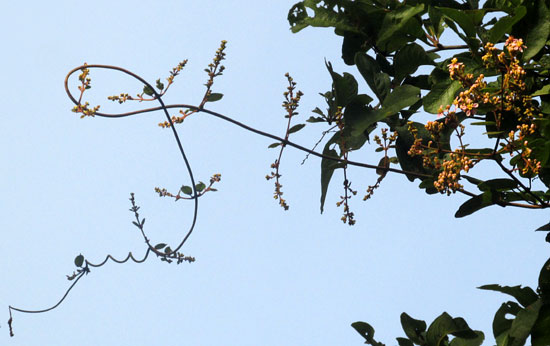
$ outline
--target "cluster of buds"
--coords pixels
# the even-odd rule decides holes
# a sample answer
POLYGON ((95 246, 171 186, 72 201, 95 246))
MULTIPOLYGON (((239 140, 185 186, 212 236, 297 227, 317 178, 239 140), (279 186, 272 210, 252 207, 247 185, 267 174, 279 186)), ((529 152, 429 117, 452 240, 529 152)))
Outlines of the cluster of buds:
POLYGON ((390 134, 387 128, 382 128, 381 133, 382 137, 375 135, 373 139, 378 146, 375 150, 377 152, 384 152, 384 157, 380 161, 378 166, 383 167, 377 169, 376 172, 379 176, 375 184, 373 185, 369 185, 363 198, 363 201, 370 199, 386 175, 387 170, 383 169, 389 167, 390 162, 397 163, 397 159, 388 157, 388 150, 394 147, 394 144, 397 139, 398 135, 396 131, 390 134))
POLYGON ((525 80, 526 73, 521 64, 521 60, 517 57, 526 48, 523 43, 523 39, 517 39, 511 36, 505 41, 505 51, 501 51, 495 47, 492 43, 487 43, 485 47, 485 54, 482 58, 486 68, 493 68, 499 71, 502 75, 502 84, 501 89, 491 97, 487 96, 484 100, 485 103, 490 103, 504 111, 511 111, 519 115, 520 120, 534 116, 536 110, 532 103, 530 96, 525 94, 526 87, 525 80))
POLYGON ((343 183, 345 192, 344 196, 340 196, 340 201, 336 203, 337 207, 344 206, 343 216, 341 217, 341 221, 351 226, 355 224, 356 222, 354 218, 354 213, 350 211, 349 203, 349 199, 353 196, 357 194, 357 192, 351 188, 351 182, 347 181, 349 180, 345 178, 343 183))
POLYGON ((83 103, 85 104, 79 104, 75 106, 72 108, 72 112, 77 113, 81 113, 80 119, 88 116, 90 117, 94 117, 97 111, 99 110, 100 106, 98 105, 92 108, 90 108, 90 106, 88 102, 83 103))
MULTIPOLYGON (((158 193, 160 197, 169 197, 174 198, 176 202, 181 199, 190 200, 194 198, 193 193, 192 187, 183 185, 180 189, 177 194, 173 194, 164 188, 155 187, 155 192, 158 193)), ((213 189, 213 185, 221 180, 221 174, 214 174, 210 179, 208 187, 201 180, 196 184, 195 188, 197 192, 197 197, 201 197, 208 192, 214 192, 218 190, 214 188, 213 189)))
MULTIPOLYGON (((481 90, 487 86, 486 82, 484 80, 484 75, 480 74, 475 80, 473 74, 468 73, 464 73, 464 64, 460 62, 459 63, 457 58, 452 58, 451 62, 448 66, 449 73, 451 79, 459 81, 466 90, 462 91, 459 95, 453 102, 454 109, 452 112, 456 113, 458 108, 469 116, 475 115, 480 102, 487 101, 488 95, 481 93, 481 90)), ((445 107, 445 109, 441 106, 438 113, 439 116, 443 116, 447 113, 451 113, 450 106, 445 107)))
POLYGON ((282 184, 280 184, 279 179, 282 175, 278 173, 279 163, 277 159, 275 162, 271 164, 271 168, 274 170, 270 172, 270 174, 265 176, 266 180, 276 179, 275 180, 275 184, 274 182, 275 188, 273 198, 278 200, 280 205, 284 210, 288 210, 289 208, 288 204, 287 204, 285 199, 281 196, 283 195, 282 188, 282 184))
POLYGON ((457 113, 461 111, 468 116, 474 116, 481 103, 486 108, 493 109, 496 130, 501 132, 504 116, 515 116, 521 123, 504 138, 507 144, 503 145, 499 153, 508 152, 513 156, 515 151, 520 156, 516 161, 510 163, 524 176, 533 176, 539 173, 541 163, 532 157, 532 151, 529 147, 528 138, 532 138, 536 130, 533 120, 539 114, 538 109, 532 100, 530 95, 526 95, 525 72, 518 57, 525 47, 522 40, 511 36, 506 40, 504 52, 500 50, 490 43, 486 44, 482 59, 486 68, 496 70, 501 73, 501 84, 499 90, 493 91, 487 91, 487 84, 484 80, 485 76, 481 74, 476 77, 470 73, 466 73, 466 67, 456 58, 452 58, 448 67, 450 78, 459 82, 464 89, 460 92, 451 105, 441 106, 438 113, 439 117, 444 117, 444 121, 430 121, 426 123, 425 128, 430 134, 433 140, 427 144, 418 136, 418 132, 410 122, 409 130, 413 135, 415 140, 408 153, 412 156, 422 156, 424 167, 440 172, 433 186, 440 192, 449 195, 463 188, 459 181, 461 171, 466 172, 482 159, 491 157, 491 155, 474 154, 480 158, 471 159, 466 153, 466 147, 461 140, 464 135, 464 126, 460 124, 457 118, 457 113), (447 127, 455 130, 460 143, 460 148, 451 152, 442 149, 440 142, 440 134, 447 127))
POLYGON ((279 143, 275 143, 269 146, 272 148, 276 147, 280 145, 280 149, 278 158, 271 165, 272 170, 269 175, 265 175, 267 180, 275 179, 275 188, 273 197, 279 201, 279 205, 285 210, 290 209, 285 199, 283 198, 282 185, 279 180, 281 176, 279 172, 280 163, 284 149, 291 133, 298 131, 304 126, 303 124, 297 125, 291 129, 291 119, 299 113, 295 110, 298 108, 300 100, 303 95, 304 94, 300 91, 295 92, 296 84, 290 74, 286 72, 285 76, 287 79, 288 84, 287 89, 283 94, 284 98, 282 105, 286 112, 285 117, 288 119, 284 142, 279 143))
POLYGON ((226 67, 220 64, 225 59, 226 53, 224 52, 226 47, 227 41, 223 40, 222 39, 220 47, 216 51, 213 60, 204 71, 208 74, 208 79, 205 85, 207 89, 204 96, 199 108, 200 109, 208 102, 212 94, 211 88, 214 83, 214 78, 222 75, 226 67))
POLYGON ((195 257, 190 256, 186 256, 182 253, 178 252, 171 252, 171 253, 164 255, 156 255, 161 257, 160 260, 168 263, 172 263, 174 260, 178 264, 180 264, 184 262, 192 263, 196 261, 195 257))
MULTIPOLYGON (((91 88, 91 78, 89 77, 90 71, 88 68, 85 67, 81 69, 81 73, 79 74, 78 78, 81 84, 78 88, 80 92, 79 100, 77 105, 73 107, 71 111, 75 113, 80 113, 81 115, 80 117, 81 119, 88 116, 93 118, 100 108, 99 105, 91 108, 89 102, 82 103, 82 98, 85 91, 91 88)), ((88 66, 85 62, 83 66, 88 66)))
POLYGON ((443 161, 442 166, 442 171, 439 173, 437 181, 434 182, 434 187, 441 193, 445 193, 449 195, 464 187, 459 182, 461 171, 468 172, 469 169, 474 166, 474 161, 467 156, 464 155, 463 151, 460 149, 454 152, 449 154, 449 158, 443 161))
POLYGON ((115 102, 113 101, 118 101, 119 104, 121 104, 127 101, 128 100, 133 100, 133 97, 126 93, 122 93, 119 95, 107 96, 108 100, 115 102))
MULTIPOLYGON (((81 84, 78 88, 81 92, 82 93, 86 90, 91 88, 91 78, 89 77, 88 76, 90 72, 88 68, 82 68, 78 78, 81 83, 81 84)), ((84 63, 84 67, 88 64, 84 63)))
POLYGON ((290 118, 293 116, 299 114, 295 110, 298 108, 300 100, 303 95, 301 91, 294 92, 296 86, 296 82, 294 82, 292 77, 287 72, 285 75, 289 84, 286 91, 283 94, 285 98, 282 105, 288 113, 284 118, 290 118))
POLYGON ((168 84, 167 88, 173 83, 174 79, 183 69, 187 63, 189 61, 186 59, 181 62, 175 67, 170 71, 170 75, 171 76, 167 77, 168 84))

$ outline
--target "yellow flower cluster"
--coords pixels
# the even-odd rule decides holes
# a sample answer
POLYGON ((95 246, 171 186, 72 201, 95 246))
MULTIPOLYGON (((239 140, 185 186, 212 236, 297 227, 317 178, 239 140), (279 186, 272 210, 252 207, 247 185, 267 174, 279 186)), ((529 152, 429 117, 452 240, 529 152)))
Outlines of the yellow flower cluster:
POLYGON ((439 174, 437 181, 434 182, 434 187, 440 192, 449 195, 464 187, 459 183, 459 179, 461 171, 468 172, 470 168, 474 166, 474 162, 469 157, 464 155, 462 149, 457 149, 455 152, 448 154, 448 158, 444 160, 441 166, 442 170, 439 174))

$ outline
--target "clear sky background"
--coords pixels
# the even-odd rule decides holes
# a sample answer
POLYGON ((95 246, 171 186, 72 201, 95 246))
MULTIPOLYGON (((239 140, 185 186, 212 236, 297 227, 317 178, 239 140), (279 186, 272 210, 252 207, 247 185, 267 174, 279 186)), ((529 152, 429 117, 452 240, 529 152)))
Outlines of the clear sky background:
MULTIPOLYGON (((177 126, 197 179, 207 181, 213 173, 222 173, 219 191, 200 198, 198 225, 182 251, 197 258, 194 264, 169 265, 154 258, 142 265, 110 263, 83 278, 60 307, 46 314, 14 314, 15 338, 8 337, 8 305, 26 309, 44 309, 57 302, 70 283, 65 276, 74 270, 73 258, 80 253, 93 262, 100 262, 107 253, 124 258, 129 250, 138 255, 144 252, 143 239, 131 222, 129 194, 134 191, 151 241, 177 244, 189 225, 192 203, 158 198, 153 189, 158 186, 174 191, 189 182, 171 133, 156 126, 164 117, 158 112, 122 119, 78 118, 62 87, 66 72, 84 62, 123 66, 153 82, 186 57, 190 62, 164 99, 168 103, 200 103, 207 75, 203 72, 223 38, 228 41, 226 71, 213 88, 226 96, 208 107, 257 128, 283 136, 286 124, 281 104, 286 86, 284 72, 290 72, 304 93, 298 121, 304 121, 316 106, 325 107, 318 93, 330 89, 330 78, 323 61, 332 61, 336 71, 352 71, 340 59, 341 40, 329 29, 308 29, 292 35, 285 16, 295 1, 96 1, 91 2, 59 1, 6 2, 0 15, 3 49, 0 59, 1 78, 0 145, 1 169, 0 229, 1 233, 0 345, 361 345, 364 341, 349 325, 356 320, 369 321, 376 329, 376 338, 392 346, 402 333, 398 318, 402 311, 430 322, 443 311, 466 318, 472 328, 483 330, 492 343, 491 323, 494 312, 508 297, 475 288, 490 283, 536 285, 539 270, 549 254, 543 235, 532 231, 548 221, 548 213, 492 207, 460 220, 452 217, 465 196, 428 196, 401 176, 389 175, 368 203, 358 196, 351 201, 358 223, 352 228, 340 222, 341 209, 334 206, 341 194, 341 171, 334 174, 323 216, 319 214, 320 160, 312 158, 300 166, 304 154, 288 148, 281 164, 283 190, 291 209, 285 213, 273 198, 273 182, 264 180, 278 151, 266 148, 272 142, 202 113, 177 126)), ((138 103, 124 108, 106 101, 106 96, 122 92, 139 93, 141 85, 117 73, 92 70, 91 104, 102 103, 104 112, 143 107, 138 103)), ((352 168, 351 181, 360 194, 377 179, 374 172, 352 168)), ((323 125, 309 125, 291 138, 310 148, 316 142, 323 125)), ((355 160, 376 163, 380 157, 372 149, 353 154, 355 160)), ((360 91, 367 92, 367 84, 360 80, 360 91)), ((424 113, 419 119, 432 119, 424 113)))

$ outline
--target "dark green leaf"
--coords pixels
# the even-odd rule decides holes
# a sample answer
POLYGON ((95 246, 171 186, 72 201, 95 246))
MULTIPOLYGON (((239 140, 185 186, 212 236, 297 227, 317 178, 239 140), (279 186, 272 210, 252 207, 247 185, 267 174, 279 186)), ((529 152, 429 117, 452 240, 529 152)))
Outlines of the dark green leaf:
POLYGON ((473 15, 469 15, 468 11, 464 11, 456 9, 444 7, 435 7, 439 10, 447 17, 456 22, 465 33, 467 37, 472 37, 472 38, 476 37, 476 25, 475 21, 476 17, 473 15))
POLYGON ((358 69, 361 74, 371 89, 381 102, 383 101, 389 92, 391 83, 389 75, 381 72, 378 64, 375 59, 365 53, 360 52, 355 55, 355 62, 358 69))
POLYGON ((288 134, 294 133, 300 130, 306 126, 305 124, 299 124, 295 125, 289 129, 288 134))
POLYGON ((167 254, 168 254, 172 252, 172 250, 169 246, 167 247, 166 247, 164 251, 166 255, 167 254))
POLYGON ((383 346, 385 345, 374 340, 374 334, 375 332, 373 327, 369 324, 365 322, 355 322, 350 325, 367 341, 364 343, 369 344, 375 346, 383 346))
POLYGON ((417 320, 411 317, 407 314, 403 312, 400 317, 402 327, 406 335, 410 340, 416 344, 422 345, 425 344, 425 332, 427 327, 426 322, 421 320, 417 320))
MULTIPOLYGON (((550 84, 543 86, 542 88, 534 92, 531 96, 533 97, 550 94, 550 84)), ((550 26, 550 23, 549 24, 550 26)))
POLYGON ((424 49, 419 45, 415 43, 410 43, 412 44, 407 45, 398 51, 394 59, 395 73, 395 80, 400 81, 407 76, 414 73, 420 65, 429 65, 433 64, 433 60, 429 58, 424 49))
POLYGON ((535 230, 536 231, 550 231, 550 223, 549 223, 547 224, 546 224, 542 226, 535 230))
POLYGON ((487 191, 491 190, 500 191, 506 191, 514 189, 518 187, 518 183, 514 180, 510 179, 490 179, 492 180, 488 180, 481 183, 477 186, 481 191, 487 191))
POLYGON ((503 344, 498 341, 503 339, 507 336, 508 332, 512 325, 512 320, 505 317, 509 314, 516 316, 522 308, 516 303, 514 302, 507 302, 502 304, 495 314, 492 326, 494 336, 499 346, 503 344))
POLYGON ((314 117, 312 116, 305 121, 311 123, 325 122, 327 121, 323 118, 319 117, 314 117))
POLYGON ((506 33, 510 32, 513 25, 519 21, 528 12, 524 6, 520 6, 514 9, 514 15, 511 15, 500 18, 497 22, 488 32, 488 36, 489 42, 498 43, 504 35, 506 33))
POLYGON ((146 84, 143 88, 143 93, 147 95, 152 96, 154 94, 154 90, 150 87, 147 85, 146 84))
POLYGON ((459 335, 460 338, 469 339, 476 339, 477 341, 478 336, 467 324, 462 318, 457 318, 453 319, 448 313, 444 312, 438 317, 434 321, 429 327, 426 336, 427 345, 436 346, 444 345, 444 342, 449 334, 455 335, 459 335))
POLYGON ((339 31, 346 31, 360 33, 356 27, 349 22, 349 17, 342 13, 337 13, 327 5, 323 6, 320 4, 321 0, 305 0, 296 4, 290 9, 287 17, 291 26, 291 30, 294 34, 308 26, 319 27, 333 27, 339 31), (313 12, 313 17, 308 15, 306 7, 313 12))
POLYGON ((79 254, 74 260, 74 264, 78 267, 82 267, 82 266, 84 262, 84 256, 81 254, 79 254))
POLYGON ((357 95, 358 90, 358 86, 357 82, 354 77, 350 74, 345 72, 343 76, 335 72, 334 71, 330 62, 326 62, 326 66, 330 73, 333 80, 333 93, 335 97, 337 106, 344 107, 357 95))
POLYGON ((349 32, 345 32, 344 35, 342 47, 342 58, 347 65, 354 65, 354 58, 356 53, 360 51, 364 51, 363 45, 365 41, 365 36, 360 34, 349 32))
POLYGON ((550 305, 546 304, 541 307, 538 318, 536 322, 531 331, 531 340, 532 346, 546 346, 550 345, 550 305))
POLYGON ((526 308, 519 311, 515 319, 513 320, 512 325, 509 331, 509 337, 513 340, 510 346, 523 346, 533 327, 538 317, 539 310, 542 306, 542 300, 538 300, 526 308))
POLYGON ((223 96, 223 94, 219 93, 211 93, 208 97, 207 101, 209 102, 213 102, 221 100, 223 96))
POLYGON ((471 214, 485 207, 492 205, 496 203, 494 199, 493 193, 490 191, 485 191, 484 193, 471 198, 461 205, 458 210, 455 214, 455 217, 458 218, 466 216, 471 214))
POLYGON ((538 7, 536 11, 536 21, 529 21, 530 28, 525 39, 525 44, 527 47, 524 52, 522 57, 524 61, 528 61, 538 53, 545 45, 550 34, 550 11, 547 4, 547 1, 539 0, 537 3, 538 7))
POLYGON ((164 88, 164 84, 159 80, 161 79, 157 79, 156 83, 156 87, 160 90, 162 91, 164 88))
POLYGON ((497 284, 492 284, 490 285, 486 285, 478 287, 479 289, 496 291, 510 295, 514 297, 522 306, 526 307, 534 303, 538 298, 537 294, 529 287, 513 286, 514 287, 506 286, 501 286, 497 284))
POLYGON ((414 6, 406 5, 402 6, 395 10, 388 12, 384 18, 382 25, 380 29, 378 38, 376 44, 380 48, 385 50, 388 43, 395 38, 394 34, 404 28, 409 20, 416 15, 420 13, 424 10, 424 4, 418 4, 414 6))
POLYGON ((181 192, 185 194, 190 195, 194 192, 193 191, 192 187, 188 186, 182 186, 180 189, 181 192))
POLYGON ((383 177, 388 173, 387 168, 389 168, 390 162, 389 157, 387 156, 383 156, 385 157, 382 157, 378 164, 379 167, 385 167, 383 168, 377 168, 376 170, 376 174, 383 177))
POLYGON ((402 85, 395 88, 391 94, 387 96, 383 103, 381 108, 371 112, 368 117, 364 117, 355 124, 353 133, 357 135, 363 132, 372 125, 392 115, 397 113, 403 109, 414 104, 419 100, 420 92, 420 88, 409 85, 402 85))
POLYGON ((195 185, 195 189, 200 193, 201 192, 206 188, 206 186, 203 182, 199 182, 199 183, 195 185))
POLYGON ((483 182, 482 180, 472 177, 471 177, 467 175, 461 175, 461 177, 466 179, 466 180, 472 184, 477 185, 483 182))
POLYGON ((399 346, 414 346, 414 343, 412 342, 408 339, 400 337, 397 337, 396 339, 398 343, 399 346))
POLYGON ((538 283, 539 288, 541 297, 546 305, 550 303, 550 259, 545 262, 545 263, 541 269, 539 276, 538 283))
MULTIPOLYGON (((335 169, 344 167, 344 164, 336 161, 325 158, 321 159, 321 193, 320 204, 321 214, 323 211, 324 205, 327 192, 329 184, 335 169)), ((324 149, 323 154, 330 157, 339 158, 338 154, 335 149, 330 149, 331 141, 329 140, 324 149)))
POLYGON ((435 36, 438 38, 440 37, 444 30, 443 22, 442 17, 442 13, 434 7, 433 6, 429 6, 428 10, 429 18, 431 23, 431 27, 433 28, 435 36))
POLYGON ((458 91, 462 88, 459 82, 448 79, 442 82, 440 82, 434 85, 431 90, 423 99, 423 106, 425 111, 429 113, 436 114, 439 112, 440 107, 445 107, 452 104, 458 91))
POLYGON ((449 346, 481 346, 484 340, 484 333, 480 331, 473 331, 477 334, 477 338, 468 339, 457 337, 452 340, 449 344, 449 346))
POLYGON ((166 247, 167 244, 163 243, 160 243, 154 246, 156 247, 153 247, 157 250, 164 249, 162 248, 166 247))
POLYGON ((268 148, 275 148, 281 145, 281 142, 275 142, 277 143, 273 143, 268 146, 268 148))

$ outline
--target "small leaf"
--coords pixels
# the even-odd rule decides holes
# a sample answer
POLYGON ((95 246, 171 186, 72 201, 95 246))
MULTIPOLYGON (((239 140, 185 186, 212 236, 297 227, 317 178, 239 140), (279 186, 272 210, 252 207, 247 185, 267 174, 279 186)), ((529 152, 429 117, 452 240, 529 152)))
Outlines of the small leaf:
POLYGON ((185 186, 185 185, 180 188, 180 191, 185 194, 190 195, 193 193, 193 189, 189 186, 185 186))
POLYGON ((197 191, 198 192, 202 192, 206 187, 206 186, 203 182, 199 182, 199 183, 195 185, 195 187, 197 191))
POLYGON ((544 95, 550 94, 550 84, 544 86, 540 89, 536 91, 531 95, 532 97, 544 95))
POLYGON ((159 80, 161 79, 157 79, 156 83, 156 87, 160 90, 162 91, 164 88, 164 84, 159 80))
POLYGON ((501 286, 497 284, 493 284, 489 285, 486 285, 478 287, 479 289, 496 291, 510 295, 514 297, 522 306, 527 307, 535 302, 538 298, 537 294, 529 287, 513 286, 514 287, 506 286, 501 286))
POLYGON ((79 254, 74 260, 74 264, 78 267, 82 267, 82 266, 84 262, 84 256, 81 254, 79 254))
MULTIPOLYGON (((380 167, 389 168, 390 162, 390 160, 388 156, 385 156, 379 161, 378 166, 380 167)), ((382 177, 386 177, 384 176, 388 173, 387 169, 380 168, 376 168, 376 174, 380 175, 382 177)))
POLYGON ((550 231, 550 223, 549 223, 547 224, 546 224, 542 226, 535 230, 536 231, 550 231))
POLYGON ((163 243, 160 243, 158 244, 153 247, 157 250, 164 249, 162 248, 166 247, 167 244, 163 243))
POLYGON ((421 320, 417 320, 411 317, 407 313, 402 313, 400 317, 402 327, 405 333, 410 340, 416 344, 422 345, 425 344, 425 340, 424 333, 427 327, 426 322, 421 320))
POLYGON ((167 247, 166 247, 164 251, 166 255, 167 254, 168 254, 172 252, 172 250, 169 246, 167 247))
POLYGON ((136 227, 140 228, 140 224, 135 221, 132 221, 132 222, 136 227))
POLYGON ((221 100, 223 96, 223 94, 219 93, 211 93, 208 97, 207 102, 213 102, 221 100))
POLYGON ((268 146, 268 148, 275 148, 281 145, 281 142, 275 142, 277 143, 273 143, 268 146))
POLYGON ((478 346, 482 345, 483 342, 485 337, 484 338, 484 333, 480 331, 473 331, 477 334, 477 338, 468 339, 457 337, 454 338, 449 344, 449 346, 478 346))
POLYGON ((399 346, 414 346, 414 343, 408 339, 400 337, 397 337, 396 339, 398 343, 399 346))
POLYGON ((154 94, 154 90, 150 87, 147 85, 146 84, 143 88, 143 93, 147 95, 152 96, 154 94))
POLYGON ((383 346, 385 345, 374 340, 374 334, 375 332, 373 327, 369 324, 365 322, 355 322, 350 325, 367 341, 364 343, 369 344, 375 346, 383 346))
POLYGON ((294 133, 300 130, 306 126, 305 124, 299 124, 295 125, 289 129, 288 134, 294 133))
POLYGON ((311 117, 307 119, 306 122, 312 123, 325 122, 327 121, 321 117, 317 117, 309 116, 311 117))

